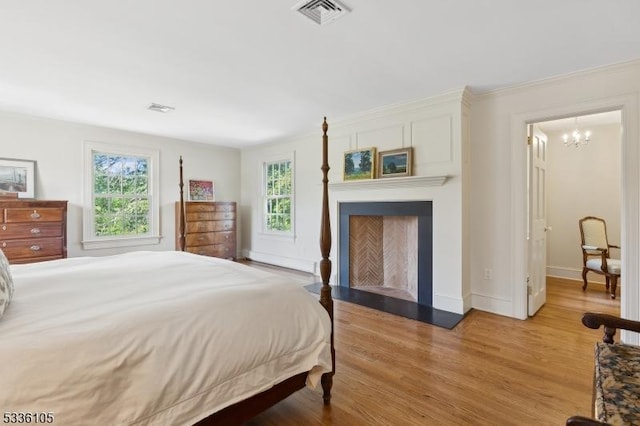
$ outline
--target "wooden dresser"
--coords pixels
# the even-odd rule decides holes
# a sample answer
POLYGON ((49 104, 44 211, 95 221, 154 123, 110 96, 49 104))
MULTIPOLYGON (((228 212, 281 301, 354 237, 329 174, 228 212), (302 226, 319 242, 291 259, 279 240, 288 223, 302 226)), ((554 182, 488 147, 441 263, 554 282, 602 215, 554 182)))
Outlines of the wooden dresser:
POLYGON ((66 225, 67 215, 67 201, 23 200, 0 200, 0 246, 11 264, 26 263, 65 258, 67 257, 66 225))
MULTIPOLYGON (((197 254, 236 260, 236 202, 185 202, 185 251, 197 254)), ((176 249, 180 249, 179 245, 180 221, 180 204, 176 202, 176 249)))

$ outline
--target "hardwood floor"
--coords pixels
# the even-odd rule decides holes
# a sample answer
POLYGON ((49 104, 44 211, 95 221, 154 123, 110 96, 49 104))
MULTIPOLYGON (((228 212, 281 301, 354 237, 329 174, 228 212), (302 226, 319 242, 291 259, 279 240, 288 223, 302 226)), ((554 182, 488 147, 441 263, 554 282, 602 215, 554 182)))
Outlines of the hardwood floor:
POLYGON ((579 320, 585 310, 619 314, 619 300, 612 301, 601 286, 591 285, 586 293, 582 292, 580 282, 549 278, 547 303, 535 317, 523 321, 473 310, 455 329, 449 330, 339 301, 335 301, 335 341, 337 361, 331 406, 323 406, 320 390, 303 389, 250 421, 248 425, 462 425, 562 425, 570 415, 590 415, 594 343, 601 338, 601 331, 588 330, 579 320))

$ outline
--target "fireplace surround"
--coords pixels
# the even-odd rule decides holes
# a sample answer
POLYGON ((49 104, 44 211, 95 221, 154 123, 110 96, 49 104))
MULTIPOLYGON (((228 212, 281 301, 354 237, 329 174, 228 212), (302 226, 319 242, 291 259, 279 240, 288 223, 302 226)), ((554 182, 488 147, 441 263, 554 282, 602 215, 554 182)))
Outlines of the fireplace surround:
MULTIPOLYGON (((392 217, 411 217, 417 219, 417 227, 410 227, 412 233, 415 232, 417 244, 417 254, 414 261, 407 262, 411 268, 416 268, 417 272, 408 271, 409 275, 417 275, 417 303, 421 305, 431 307, 433 303, 433 210, 431 201, 395 201, 391 202, 339 202, 339 286, 348 288, 352 287, 351 282, 353 278, 350 259, 351 247, 351 230, 352 218, 360 216, 385 218, 392 217)), ((363 278, 359 278, 358 288, 367 287, 367 282, 361 287, 363 278)), ((407 253, 408 257, 414 257, 414 253, 407 253)), ((379 221, 380 225, 385 222, 379 221)))

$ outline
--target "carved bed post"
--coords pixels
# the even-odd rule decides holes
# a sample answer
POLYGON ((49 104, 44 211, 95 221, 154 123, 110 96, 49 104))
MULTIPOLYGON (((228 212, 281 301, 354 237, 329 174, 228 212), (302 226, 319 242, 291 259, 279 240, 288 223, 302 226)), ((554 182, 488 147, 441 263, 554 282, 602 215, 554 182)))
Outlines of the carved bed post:
POLYGON ((323 184, 322 201, 322 213, 320 235, 320 246, 322 257, 320 264, 320 271, 322 282, 322 286, 320 294, 320 302, 327 311, 331 319, 331 343, 332 371, 322 375, 321 381, 323 389, 323 398, 325 404, 330 404, 331 390, 335 368, 334 332, 333 317, 333 303, 329 281, 331 273, 331 262, 329 258, 331 246, 331 232, 328 199, 328 172, 330 168, 328 164, 328 138, 327 134, 328 126, 325 116, 322 126, 323 133, 322 144, 322 165, 321 169, 323 173, 322 186, 323 184))
POLYGON ((180 216, 179 227, 179 245, 180 251, 185 251, 185 229, 186 225, 184 197, 184 193, 183 168, 183 160, 181 155, 179 161, 179 186, 180 190, 179 211, 180 216))

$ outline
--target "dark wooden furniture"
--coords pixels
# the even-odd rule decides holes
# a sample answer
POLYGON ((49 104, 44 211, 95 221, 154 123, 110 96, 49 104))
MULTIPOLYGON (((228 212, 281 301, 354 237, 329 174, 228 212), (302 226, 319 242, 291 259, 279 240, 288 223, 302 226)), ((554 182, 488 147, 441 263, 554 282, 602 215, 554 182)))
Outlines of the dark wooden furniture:
MULTIPOLYGON (((582 319, 582 323, 587 327, 594 329, 598 329, 602 326, 604 331, 603 342, 606 344, 614 344, 614 338, 618 329, 640 332, 640 322, 620 318, 612 315, 596 313, 585 313, 582 319)), ((609 424, 592 418, 581 416, 572 416, 566 422, 567 425, 579 426, 598 425, 606 425, 609 424)), ((594 373, 594 379, 592 399, 592 416, 595 417, 596 397, 598 384, 602 378, 596 377, 597 369, 594 373)), ((635 407, 640 400, 640 395, 634 395, 635 401, 627 401, 628 404, 635 407)))
POLYGON ((25 200, 11 200, 1 199, 0 204, 0 246, 11 264, 26 263, 65 258, 67 257, 66 227, 67 213, 67 201, 25 200))
POLYGON ((616 245, 609 244, 607 234, 605 221, 600 218, 592 216, 588 216, 579 220, 579 225, 581 237, 581 245, 583 257, 583 269, 582 273, 583 283, 583 292, 587 287, 587 272, 593 272, 605 276, 606 282, 606 289, 610 291, 610 295, 611 299, 615 299, 618 280, 620 276, 621 268, 620 259, 611 259, 610 252, 611 248, 619 249, 620 247, 616 245))
POLYGON ((181 203, 176 201, 176 249, 180 250, 180 224, 182 207, 184 211, 185 226, 184 231, 185 251, 196 254, 235 260, 236 256, 236 202, 185 202, 181 208, 181 203))
MULTIPOLYGON (((323 173, 322 184, 323 188, 322 195, 320 241, 320 246, 322 258, 320 262, 320 271, 322 282, 322 286, 320 294, 320 303, 326 310, 331 320, 331 341, 332 371, 322 375, 321 380, 324 404, 330 404, 331 391, 335 369, 335 358, 333 325, 333 303, 329 281, 331 270, 331 262, 329 258, 331 246, 331 234, 328 201, 328 172, 330 168, 328 164, 328 138, 327 133, 328 127, 325 116, 322 126, 323 133, 322 142, 323 161, 321 168, 323 173)), ((196 425, 240 425, 305 386, 307 373, 302 373, 289 378, 275 385, 270 389, 232 405, 200 421, 196 425)), ((178 249, 185 251, 187 231, 186 211, 183 192, 183 162, 181 156, 179 161, 180 167, 180 206, 178 210, 179 217, 178 236, 178 249)))

